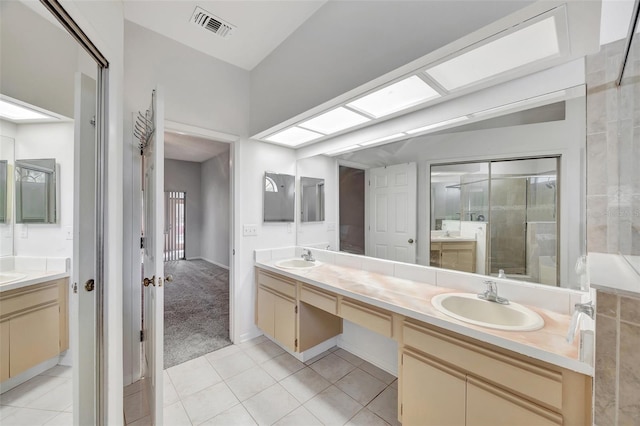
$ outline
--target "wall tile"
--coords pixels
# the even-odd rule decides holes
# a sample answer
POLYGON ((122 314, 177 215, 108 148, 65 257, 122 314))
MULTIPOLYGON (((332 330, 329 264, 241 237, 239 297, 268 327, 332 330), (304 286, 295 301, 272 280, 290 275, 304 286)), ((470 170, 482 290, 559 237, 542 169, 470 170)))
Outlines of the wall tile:
POLYGON ((432 285, 436 285, 436 273, 435 269, 418 265, 396 263, 394 266, 394 275, 398 278, 427 283, 432 285))
POLYGON ((640 326, 622 323, 620 325, 620 351, 619 382, 618 425, 631 425, 636 424, 640 418, 640 392, 637 390, 640 382, 640 364, 638 361, 638 351, 640 347, 640 326))
MULTIPOLYGON (((640 325, 640 299, 628 297, 621 297, 620 304, 620 319, 629 322, 637 324, 635 325, 640 325)), ((637 346, 638 351, 640 351, 640 346, 637 346)))
POLYGON ((596 310, 599 315, 604 315, 615 318, 617 316, 618 296, 607 292, 597 291, 597 297, 596 310))
POLYGON ((607 196, 587 196, 587 252, 602 252, 607 253, 607 196))
POLYGON ((587 195, 603 195, 607 193, 606 174, 606 164, 607 146, 606 133, 600 133, 592 134, 587 137, 587 166, 588 170, 587 179, 587 195))
POLYGON ((595 378, 594 417, 594 423, 597 425, 614 425, 616 412, 616 355, 617 349, 616 320, 602 315, 596 315, 596 345, 595 378))
POLYGON ((366 271, 377 273, 385 275, 393 276, 394 272, 394 262, 389 261, 385 260, 368 257, 364 257, 362 260, 362 269, 366 271))

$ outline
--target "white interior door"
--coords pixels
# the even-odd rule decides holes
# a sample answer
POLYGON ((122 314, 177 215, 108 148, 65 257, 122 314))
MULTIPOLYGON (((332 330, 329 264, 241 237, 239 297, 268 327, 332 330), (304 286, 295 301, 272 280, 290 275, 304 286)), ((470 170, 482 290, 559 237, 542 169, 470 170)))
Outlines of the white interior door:
POLYGON ((417 167, 415 162, 372 169, 369 170, 369 213, 370 235, 367 255, 379 258, 410 263, 415 263, 416 258, 417 198, 417 167))
POLYGON ((70 302, 70 343, 72 354, 73 376, 73 406, 74 424, 97 424, 96 344, 96 290, 90 285, 95 277, 96 259, 96 166, 97 162, 96 143, 96 130, 93 119, 96 115, 96 80, 77 72, 75 78, 74 121, 74 205, 72 283, 70 302))
POLYGON ((156 88, 152 97, 151 116, 152 125, 155 129, 143 153, 144 184, 143 189, 143 208, 144 250, 143 259, 144 291, 143 322, 144 342, 143 346, 144 360, 144 374, 146 379, 152 423, 156 425, 163 425, 163 377, 164 281, 163 243, 164 239, 164 111, 163 95, 160 88, 156 88))

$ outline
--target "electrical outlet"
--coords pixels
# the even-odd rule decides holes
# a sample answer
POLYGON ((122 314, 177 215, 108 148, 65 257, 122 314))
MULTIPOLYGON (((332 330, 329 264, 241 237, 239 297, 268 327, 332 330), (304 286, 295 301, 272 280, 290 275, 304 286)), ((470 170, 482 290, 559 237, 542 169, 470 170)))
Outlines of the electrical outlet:
POLYGON ((243 235, 246 236, 256 236, 258 235, 257 226, 258 225, 250 224, 245 224, 243 227, 243 235))
POLYGON ((20 228, 20 238, 24 239, 28 238, 28 227, 26 224, 22 224, 20 228))

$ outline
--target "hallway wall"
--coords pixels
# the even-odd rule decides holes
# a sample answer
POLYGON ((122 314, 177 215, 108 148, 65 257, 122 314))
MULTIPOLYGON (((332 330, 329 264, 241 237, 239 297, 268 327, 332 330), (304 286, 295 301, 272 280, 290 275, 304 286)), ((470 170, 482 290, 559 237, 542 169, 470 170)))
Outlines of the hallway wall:
POLYGON ((220 266, 229 268, 230 193, 229 188, 230 183, 229 150, 201 164, 201 182, 202 234, 200 255, 203 259, 220 266))
POLYGON ((169 159, 165 159, 165 176, 164 181, 165 191, 181 191, 186 192, 186 233, 185 237, 186 249, 185 255, 187 259, 201 258, 201 237, 203 233, 201 191, 201 163, 175 160, 169 159))

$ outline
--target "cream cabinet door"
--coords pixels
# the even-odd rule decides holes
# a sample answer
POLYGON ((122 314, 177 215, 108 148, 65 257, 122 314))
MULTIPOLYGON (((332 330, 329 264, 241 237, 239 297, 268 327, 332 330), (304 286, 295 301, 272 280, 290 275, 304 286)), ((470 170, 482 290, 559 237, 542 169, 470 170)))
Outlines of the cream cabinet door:
POLYGON ((295 302, 280 296, 275 296, 275 313, 274 317, 275 339, 291 351, 296 352, 296 323, 295 302))
POLYGON ((467 388, 467 426, 551 426, 563 424, 562 418, 559 414, 548 411, 543 408, 500 389, 468 377, 467 388))
POLYGON ((272 293, 260 287, 258 289, 257 312, 257 325, 262 331, 270 336, 275 338, 275 322, 274 318, 275 314, 275 300, 276 296, 272 293))
POLYGON ((10 332, 9 321, 0 322, 0 382, 7 380, 9 377, 9 346, 10 332))
POLYGON ((12 377, 40 363, 55 357, 60 352, 59 329, 59 307, 57 304, 12 318, 9 322, 10 340, 9 348, 10 352, 10 376, 12 377))
POLYGON ((403 352, 402 357, 402 426, 418 425, 423 426, 459 426, 465 424, 465 376, 458 372, 420 355, 407 352, 403 352))

